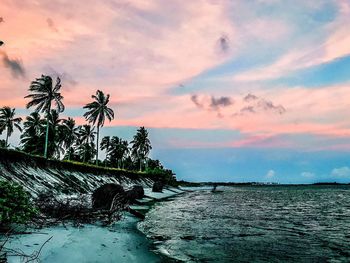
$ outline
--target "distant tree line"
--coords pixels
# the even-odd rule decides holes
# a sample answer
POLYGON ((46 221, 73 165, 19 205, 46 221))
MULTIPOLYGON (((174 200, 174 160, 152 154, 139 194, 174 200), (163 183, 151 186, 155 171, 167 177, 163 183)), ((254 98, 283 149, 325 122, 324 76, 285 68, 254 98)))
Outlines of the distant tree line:
POLYGON ((20 139, 20 145, 15 149, 35 155, 42 155, 46 158, 61 159, 86 163, 94 163, 101 166, 118 168, 123 169, 145 171, 156 173, 166 173, 170 177, 174 176, 171 170, 164 169, 159 160, 153 160, 148 157, 152 147, 149 139, 148 132, 143 126, 138 129, 131 142, 129 142, 117 136, 104 136, 99 144, 100 129, 104 126, 106 118, 109 122, 114 119, 114 111, 108 107, 110 95, 105 95, 102 91, 97 90, 96 94, 92 96, 93 101, 87 104, 83 107, 86 111, 83 115, 88 123, 81 125, 77 125, 74 119, 69 117, 66 119, 60 118, 60 114, 64 111, 63 97, 60 92, 61 86, 61 79, 57 77, 55 84, 51 77, 43 75, 32 82, 29 88, 29 95, 24 97, 30 100, 25 107, 35 109, 27 116, 24 121, 20 117, 16 117, 15 109, 7 106, 0 108, 0 134, 5 134, 5 139, 0 141, 0 147, 9 148, 8 140, 16 128, 21 132, 20 139), (106 157, 103 161, 99 160, 98 155, 99 149, 105 151, 106 157))

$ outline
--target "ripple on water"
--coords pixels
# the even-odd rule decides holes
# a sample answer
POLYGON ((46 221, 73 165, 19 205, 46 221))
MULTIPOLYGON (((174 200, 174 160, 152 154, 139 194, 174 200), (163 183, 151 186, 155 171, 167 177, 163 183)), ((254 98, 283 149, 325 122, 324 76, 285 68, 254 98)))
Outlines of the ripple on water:
POLYGON ((265 262, 322 262, 331 260, 350 261, 350 186, 284 186, 264 187, 226 187, 221 194, 213 194, 209 191, 195 191, 168 201, 156 204, 148 213, 145 220, 139 223, 139 228, 149 237, 157 240, 156 248, 159 252, 180 260, 191 262, 233 262, 246 261, 265 262))

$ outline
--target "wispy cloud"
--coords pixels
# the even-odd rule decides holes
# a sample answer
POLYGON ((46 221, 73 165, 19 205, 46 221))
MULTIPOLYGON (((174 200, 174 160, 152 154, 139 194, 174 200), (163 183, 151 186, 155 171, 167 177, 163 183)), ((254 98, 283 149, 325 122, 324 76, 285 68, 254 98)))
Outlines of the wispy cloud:
POLYGON ((315 173, 304 171, 306 172, 302 172, 301 175, 302 177, 307 178, 311 178, 315 177, 315 173))
MULTIPOLYGON (((299 44, 295 44, 273 62, 269 64, 251 69, 233 76, 233 81, 244 82, 254 82, 279 78, 289 74, 295 71, 330 62, 339 58, 350 55, 350 28, 347 26, 350 22, 350 2, 342 0, 339 0, 334 2, 336 3, 338 8, 338 15, 335 20, 328 24, 326 29, 327 35, 323 41, 314 42, 314 41, 307 42, 303 41, 299 44)), ((289 46, 287 42, 285 46, 289 46)))
POLYGON ((78 85, 78 82, 74 79, 72 75, 68 73, 63 71, 61 72, 59 72, 50 66, 48 66, 44 68, 44 73, 51 76, 55 77, 59 77, 64 84, 66 88, 70 89, 75 86, 78 85))
POLYGON ((350 168, 347 166, 343 166, 345 167, 335 168, 331 171, 331 176, 334 177, 346 178, 350 178, 350 168))
POLYGON ((51 18, 47 18, 46 21, 50 29, 55 32, 58 32, 58 30, 54 22, 51 18))
POLYGON ((17 1, 3 0, 2 5, 2 16, 6 18, 6 23, 1 24, 1 37, 7 44, 0 48, 7 52, 2 61, 12 75, 5 70, 0 71, 2 90, 1 104, 10 104, 17 107, 23 106, 23 95, 32 79, 43 73, 61 76, 64 96, 68 108, 74 107, 78 113, 83 101, 88 101, 98 87, 111 95, 111 102, 118 111, 118 117, 112 125, 119 125, 200 129, 221 129, 240 132, 246 136, 242 140, 227 143, 228 147, 259 145, 263 147, 296 146, 298 142, 286 139, 277 141, 278 136, 289 134, 306 134, 331 138, 346 138, 350 136, 350 121, 344 118, 349 107, 350 89, 346 83, 335 86, 320 85, 312 90, 303 85, 290 87, 269 85, 259 81, 274 78, 342 57, 349 53, 349 1, 336 1, 337 12, 328 16, 328 5, 334 6, 333 1, 286 1, 218 1, 205 0, 191 1, 132 0, 110 1, 64 1, 56 2, 40 0, 34 2, 29 0, 17 1), (168 91, 181 82, 181 96, 168 91), (206 81, 210 76, 223 82, 206 81))
POLYGON ((212 96, 200 96, 195 94, 190 96, 191 100, 197 107, 201 109, 205 109, 211 111, 218 111, 223 108, 230 106, 234 104, 234 100, 232 98, 225 96, 218 97, 212 96))
POLYGON ((218 41, 220 49, 223 53, 227 53, 228 52, 230 47, 229 40, 228 36, 224 35, 222 35, 219 39, 218 41))
POLYGON ((210 107, 214 109, 217 109, 221 107, 226 107, 232 105, 234 103, 232 99, 229 97, 222 97, 216 98, 213 96, 212 95, 211 100, 210 107))
POLYGON ((266 175, 265 177, 268 179, 271 179, 275 177, 276 173, 274 170, 269 170, 266 175))
POLYGON ((2 51, 1 53, 0 51, 0 55, 2 55, 2 61, 5 67, 9 69, 14 77, 17 78, 21 77, 24 78, 25 76, 25 70, 22 61, 18 59, 11 59, 7 54, 7 53, 2 51))

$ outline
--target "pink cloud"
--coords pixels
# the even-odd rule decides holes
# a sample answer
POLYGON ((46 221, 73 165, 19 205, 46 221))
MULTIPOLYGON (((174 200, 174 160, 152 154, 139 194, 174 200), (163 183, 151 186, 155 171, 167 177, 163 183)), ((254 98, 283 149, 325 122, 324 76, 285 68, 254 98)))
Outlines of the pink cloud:
MULTIPOLYGON (((350 55, 350 30, 349 26, 350 20, 350 3, 345 0, 336 1, 338 8, 338 16, 334 21, 327 25, 325 30, 328 34, 327 38, 322 42, 316 44, 312 43, 305 47, 305 42, 301 46, 293 45, 297 47, 291 49, 280 57, 273 63, 262 67, 246 71, 233 77, 233 81, 244 82, 252 82, 277 78, 294 71, 321 64, 330 62, 338 58, 350 55)), ((317 3, 314 7, 318 7, 317 3)))
MULTIPOLYGON (((190 100, 190 95, 168 95, 172 88, 234 58, 240 49, 244 49, 249 41, 274 45, 289 38, 293 32, 293 26, 278 19, 254 16, 249 22, 240 24, 232 20, 229 11, 232 7, 229 1, 162 1, 158 0, 150 1, 137 0, 129 1, 61 1, 57 3, 42 0, 36 1, 25 0, 21 1, 3 0, 1 6, 5 22, 1 24, 1 38, 7 43, 1 47, 10 57, 21 59, 26 70, 26 79, 14 79, 8 70, 0 70, 1 106, 24 107, 26 100, 24 100, 30 82, 50 68, 59 73, 68 72, 77 83, 74 87, 63 84, 62 92, 67 108, 80 108, 91 100, 91 96, 98 88, 111 95, 111 104, 116 112, 116 119, 106 126, 128 125, 161 128, 218 129, 237 130, 245 136, 243 140, 223 143, 221 147, 272 146, 288 147, 293 145, 276 139, 278 135, 293 134, 308 134, 335 137, 350 137, 350 119, 345 121, 344 114, 350 107, 350 85, 320 88, 313 90, 301 87, 285 88, 278 90, 267 87, 250 87, 260 97, 269 99, 277 105, 282 105, 288 110, 282 115, 265 112, 232 117, 245 106, 241 98, 249 92, 244 88, 229 82, 224 93, 217 87, 210 92, 198 92, 205 109, 210 109, 212 95, 230 97, 235 102, 217 110, 199 110, 190 100), (220 40, 224 35, 227 42, 225 53, 220 47, 220 40), (48 18, 56 28, 49 28, 48 18)), ((349 36, 350 10, 348 1, 339 1, 339 14, 337 19, 326 28, 328 38, 318 46, 308 45, 302 49, 291 50, 271 65, 238 75, 234 81, 252 81, 277 77, 293 70, 331 61, 350 53, 350 40, 349 36)), ((76 115, 78 124, 86 123, 82 117, 76 115)), ((233 5, 239 14, 242 3, 233 5)), ((207 142, 205 147, 214 147, 218 144, 207 142)), ((197 143, 184 142, 185 144, 200 147, 197 143)))

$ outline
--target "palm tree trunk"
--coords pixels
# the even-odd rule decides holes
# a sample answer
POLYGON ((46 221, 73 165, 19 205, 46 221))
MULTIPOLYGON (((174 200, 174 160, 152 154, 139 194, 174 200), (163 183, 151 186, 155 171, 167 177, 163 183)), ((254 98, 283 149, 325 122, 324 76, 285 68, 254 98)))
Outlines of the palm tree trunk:
POLYGON ((5 148, 9 147, 8 146, 8 139, 9 135, 9 131, 7 128, 6 139, 5 144, 5 148))
POLYGON ((86 157, 86 144, 85 144, 83 149, 84 149, 83 159, 83 163, 85 163, 86 157))
POLYGON ((49 133, 49 122, 50 106, 47 111, 47 115, 46 119, 47 117, 46 129, 45 144, 44 158, 47 158, 48 145, 49 133))
POLYGON ((98 165, 98 155, 99 141, 99 127, 97 124, 97 132, 96 147, 96 165, 98 165))
POLYGON ((142 170, 142 165, 141 158, 139 159, 140 165, 140 173, 142 170))
POLYGON ((83 150, 84 148, 83 162, 84 164, 86 160, 86 157, 87 145, 89 145, 89 136, 87 139, 87 143, 85 144, 83 150))
POLYGON ((70 160, 71 156, 71 147, 69 147, 68 150, 68 160, 70 160))

